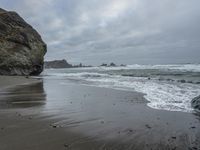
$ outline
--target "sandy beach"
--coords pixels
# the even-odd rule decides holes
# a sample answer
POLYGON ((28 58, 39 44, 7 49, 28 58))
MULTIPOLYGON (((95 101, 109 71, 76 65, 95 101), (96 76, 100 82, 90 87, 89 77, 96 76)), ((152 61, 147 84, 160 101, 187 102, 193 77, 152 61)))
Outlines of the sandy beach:
MULTIPOLYGON (((45 149, 52 150, 58 149, 63 150, 67 149, 78 150, 114 149, 118 150, 140 150, 142 149, 147 150, 151 149, 156 150, 164 150, 179 149, 177 150, 199 149, 200 145, 200 118, 198 114, 157 110, 147 107, 148 102, 143 98, 143 94, 140 93, 83 85, 69 81, 65 84, 62 84, 62 80, 54 79, 44 79, 43 82, 35 82, 35 79, 26 79, 20 79, 20 83, 29 83, 8 88, 1 91, 0 98, 0 148, 2 150, 41 150, 45 149)), ((3 77, 10 81, 12 77, 3 77)), ((15 78, 15 83, 19 82, 15 78)))

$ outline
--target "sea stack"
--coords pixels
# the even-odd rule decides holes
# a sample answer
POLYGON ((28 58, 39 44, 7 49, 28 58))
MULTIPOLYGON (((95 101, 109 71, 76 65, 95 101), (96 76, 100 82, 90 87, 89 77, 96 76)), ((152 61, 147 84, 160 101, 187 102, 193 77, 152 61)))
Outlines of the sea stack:
POLYGON ((35 29, 34 29, 28 24, 15 12, 7 11, 0 8, 0 75, 38 75, 43 71, 44 57, 47 47, 45 43, 43 41, 41 37, 35 29))

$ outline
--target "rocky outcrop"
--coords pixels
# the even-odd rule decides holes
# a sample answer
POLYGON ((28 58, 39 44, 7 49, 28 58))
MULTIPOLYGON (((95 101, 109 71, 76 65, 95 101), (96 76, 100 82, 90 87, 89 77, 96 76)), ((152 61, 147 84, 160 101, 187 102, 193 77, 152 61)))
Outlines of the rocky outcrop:
POLYGON ((115 63, 111 62, 109 66, 112 67, 116 67, 117 65, 115 63))
POLYGON ((44 63, 45 68, 70 68, 74 67, 70 64, 64 59, 62 60, 60 60, 48 61, 44 63))
POLYGON ((194 98, 191 103, 192 107, 197 110, 200 111, 200 96, 198 96, 194 98))
POLYGON ((114 67, 118 66, 114 63, 112 61, 109 65, 105 63, 104 63, 99 66, 104 67, 114 67))
POLYGON ((21 18, 16 12, 12 12, 1 9, 0 10, 0 75, 37 75, 41 73, 43 69, 43 58, 46 52, 46 45, 43 41, 40 36, 35 29, 34 29, 21 18))

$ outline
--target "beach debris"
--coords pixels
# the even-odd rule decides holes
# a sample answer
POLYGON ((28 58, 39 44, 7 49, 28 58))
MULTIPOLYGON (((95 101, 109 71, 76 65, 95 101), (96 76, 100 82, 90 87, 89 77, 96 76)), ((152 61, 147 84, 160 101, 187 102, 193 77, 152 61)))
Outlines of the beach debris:
POLYGON ((133 130, 131 129, 127 130, 130 132, 133 132, 133 130))
POLYGON ((193 126, 189 128, 194 129, 197 127, 193 126))
POLYGON ((101 120, 101 124, 104 124, 106 122, 102 121, 101 120))
POLYGON ((68 148, 70 146, 68 144, 64 144, 64 147, 68 148))
POLYGON ((188 150, 198 150, 198 148, 196 147, 189 147, 188 150))
POLYGON ((172 150, 176 150, 177 148, 178 147, 174 147, 173 149, 172 147, 172 150))
POLYGON ((54 128, 58 128, 58 125, 53 124, 49 125, 54 128))
POLYGON ((31 116, 27 118, 30 120, 32 120, 34 118, 31 116))
POLYGON ((149 129, 153 128, 147 124, 144 126, 149 129))
POLYGON ((20 117, 21 116, 22 116, 20 113, 16 112, 16 115, 20 117))
POLYGON ((176 139, 176 136, 173 136, 170 138, 175 139, 176 139))

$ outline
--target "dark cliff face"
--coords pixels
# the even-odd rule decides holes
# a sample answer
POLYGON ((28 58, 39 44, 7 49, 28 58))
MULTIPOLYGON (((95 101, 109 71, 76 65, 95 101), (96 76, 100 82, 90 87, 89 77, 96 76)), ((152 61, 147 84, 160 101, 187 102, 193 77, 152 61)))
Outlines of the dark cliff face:
POLYGON ((74 67, 65 60, 55 60, 53 61, 48 61, 44 63, 45 68, 70 68, 74 67))
POLYGON ((0 8, 0 75, 36 75, 40 74, 43 70, 44 58, 44 56, 46 52, 46 44, 42 41, 41 36, 37 33, 38 32, 34 29, 21 18, 16 12, 12 12, 6 11, 0 8))

